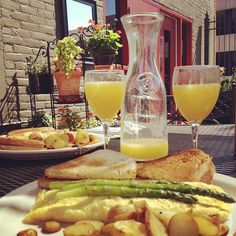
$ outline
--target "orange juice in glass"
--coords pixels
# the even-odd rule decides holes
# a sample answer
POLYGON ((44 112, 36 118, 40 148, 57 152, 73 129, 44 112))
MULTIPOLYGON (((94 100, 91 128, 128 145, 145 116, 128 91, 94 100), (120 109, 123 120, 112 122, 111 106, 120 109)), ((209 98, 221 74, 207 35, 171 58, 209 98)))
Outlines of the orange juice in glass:
POLYGON ((201 65, 197 65, 195 66, 179 66, 175 67, 173 77, 172 86, 174 98, 177 107, 180 112, 191 125, 192 131, 192 135, 194 149, 198 147, 198 129, 201 123, 210 113, 214 107, 218 98, 220 89, 220 71, 219 66, 201 65))
POLYGON ((123 81, 103 81, 99 82, 87 82, 85 88, 86 96, 89 102, 90 107, 101 120, 110 120, 115 117, 119 110, 123 101, 125 88, 125 85, 123 81))
POLYGON ((168 140, 163 138, 157 139, 159 138, 146 138, 144 139, 133 139, 135 140, 130 139, 125 142, 121 142, 120 146, 121 152, 138 160, 144 160, 157 159, 168 155, 168 140))
POLYGON ((104 138, 104 150, 108 147, 109 138, 108 137, 109 123, 116 115, 119 111, 123 102, 125 90, 124 73, 122 70, 90 70, 85 72, 85 92, 88 103, 92 110, 99 119, 103 122, 104 138))
POLYGON ((180 110, 182 115, 189 121, 196 121, 200 123, 208 116, 214 107, 216 103, 219 93, 220 88, 220 84, 218 83, 208 83, 206 84, 197 84, 177 85, 173 86, 173 90, 174 98, 179 110, 180 110))

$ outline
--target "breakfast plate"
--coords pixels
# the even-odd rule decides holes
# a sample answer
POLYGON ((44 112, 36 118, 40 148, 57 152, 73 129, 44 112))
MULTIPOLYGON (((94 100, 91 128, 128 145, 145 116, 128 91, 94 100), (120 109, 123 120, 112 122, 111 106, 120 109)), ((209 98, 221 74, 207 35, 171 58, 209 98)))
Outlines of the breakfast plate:
POLYGON ((39 160, 46 159, 55 159, 68 157, 73 156, 77 154, 82 154, 80 153, 86 152, 87 149, 93 149, 97 147, 102 146, 104 143, 103 135, 99 134, 90 133, 88 134, 92 134, 97 137, 97 141, 96 143, 90 144, 83 146, 62 148, 58 149, 51 149, 31 150, 0 150, 0 158, 8 159, 21 160, 36 160, 41 159, 39 160))
MULTIPOLYGON (((38 235, 47 235, 40 232, 39 226, 33 225, 28 225, 21 223, 25 215, 31 208, 35 201, 35 197, 38 193, 38 189, 36 181, 34 181, 15 190, 0 199, 0 229, 1 235, 14 236, 20 231, 25 229, 32 228, 36 229, 38 231, 38 235), (14 221, 14 228, 12 225, 14 221)), ((214 184, 219 185, 233 197, 236 198, 236 182, 234 178, 219 174, 216 174, 214 178, 214 184)), ((233 209, 231 213, 229 222, 228 223, 230 230, 227 236, 233 236, 233 233, 236 232, 236 222, 231 219, 236 219, 236 204, 234 204, 233 209)), ((64 232, 60 231, 59 233, 49 234, 53 236, 55 235, 62 236, 64 232)))

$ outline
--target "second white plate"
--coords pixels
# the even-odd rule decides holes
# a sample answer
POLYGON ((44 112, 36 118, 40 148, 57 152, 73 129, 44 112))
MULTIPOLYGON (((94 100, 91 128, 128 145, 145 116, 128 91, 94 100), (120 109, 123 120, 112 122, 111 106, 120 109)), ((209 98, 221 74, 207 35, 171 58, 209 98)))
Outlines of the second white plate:
POLYGON ((85 149, 90 149, 98 147, 104 145, 104 142, 103 135, 99 134, 93 134, 97 137, 98 141, 99 142, 81 147, 72 147, 57 149, 34 150, 0 150, 0 158, 8 159, 21 160, 29 160, 48 159, 55 159, 69 157, 73 155, 81 153, 85 149))

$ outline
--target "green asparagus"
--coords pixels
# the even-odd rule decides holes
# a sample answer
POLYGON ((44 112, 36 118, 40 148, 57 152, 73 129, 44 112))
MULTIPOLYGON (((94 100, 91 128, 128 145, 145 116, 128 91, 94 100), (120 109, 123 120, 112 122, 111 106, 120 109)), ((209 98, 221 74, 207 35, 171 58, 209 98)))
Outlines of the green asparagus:
POLYGON ((83 180, 78 180, 64 181, 52 182, 49 184, 49 188, 52 189, 62 189, 67 190, 72 189, 75 187, 85 186, 92 185, 103 185, 122 186, 126 186, 132 184, 134 188, 140 185, 140 182, 154 184, 152 185, 156 186, 156 184, 164 183, 168 184, 169 183, 173 183, 177 184, 179 182, 173 182, 162 180, 116 180, 108 179, 110 180, 104 179, 87 179, 83 180))
POLYGON ((63 191, 70 190, 86 186, 111 186, 128 187, 138 189, 150 189, 159 190, 172 191, 185 194, 195 194, 204 196, 208 196, 225 202, 232 203, 236 201, 231 197, 225 193, 221 193, 216 191, 205 188, 195 187, 188 184, 158 180, 111 180, 97 179, 95 180, 90 180, 70 181, 65 182, 67 183, 61 182, 53 182, 49 185, 51 189, 60 189, 63 191))
POLYGON ((193 204, 197 202, 196 198, 190 195, 172 191, 155 189, 140 188, 136 188, 123 186, 83 186, 81 187, 80 187, 65 191, 60 191, 60 189, 57 193, 57 198, 60 199, 68 198, 72 197, 89 196, 110 196, 131 197, 138 197, 159 198, 171 199, 175 200, 190 204, 193 204))

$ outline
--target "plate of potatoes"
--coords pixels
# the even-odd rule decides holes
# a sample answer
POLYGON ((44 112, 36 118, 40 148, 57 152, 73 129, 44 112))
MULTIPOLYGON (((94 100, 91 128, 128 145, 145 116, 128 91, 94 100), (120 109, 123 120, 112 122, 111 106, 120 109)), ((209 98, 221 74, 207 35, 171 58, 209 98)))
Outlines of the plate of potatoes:
MULTIPOLYGON (((49 132, 48 135, 36 133, 31 133, 27 136, 28 137, 24 136, 24 142, 21 142, 21 137, 16 137, 19 142, 15 143, 18 145, 0 145, 0 158, 23 160, 53 159, 58 158, 68 158, 85 153, 91 149, 97 148, 103 145, 104 143, 103 135, 88 132, 82 129, 76 131, 58 130, 54 132, 49 132), (35 138, 36 142, 40 138, 39 142, 44 144, 39 147, 33 147, 27 146, 27 142, 28 138, 35 138), (24 145, 19 144, 23 143, 24 145)), ((29 139, 29 144, 31 141, 29 139)), ((15 137, 11 137, 14 139, 15 137)))

